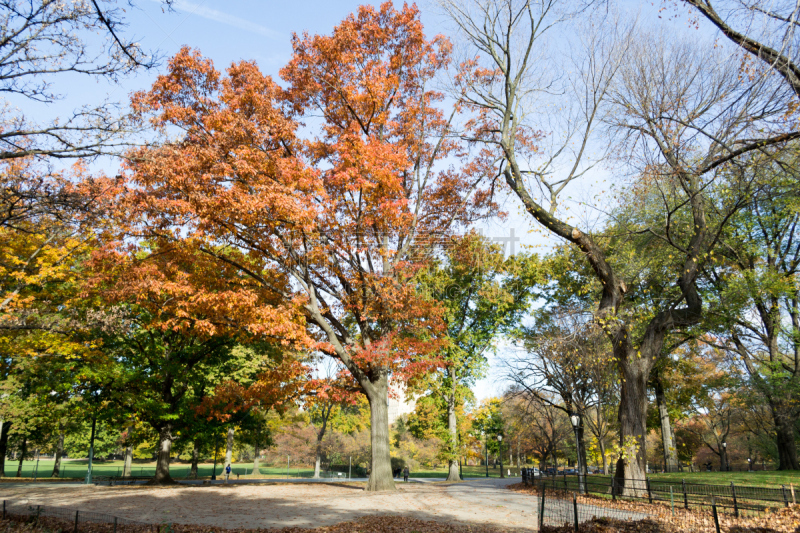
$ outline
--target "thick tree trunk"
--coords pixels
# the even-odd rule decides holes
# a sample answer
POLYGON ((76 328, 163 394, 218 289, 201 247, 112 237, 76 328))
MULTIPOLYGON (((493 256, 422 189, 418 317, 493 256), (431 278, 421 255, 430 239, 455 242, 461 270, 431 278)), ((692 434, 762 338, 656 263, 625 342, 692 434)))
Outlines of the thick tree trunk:
POLYGON ((585 442, 585 426, 583 423, 583 417, 581 417, 581 421, 580 425, 578 429, 578 444, 579 448, 578 452, 580 457, 580 467, 583 478, 585 480, 588 473, 588 469, 587 454, 585 442))
POLYGON ((18 468, 16 473, 16 477, 18 478, 22 477, 22 470, 23 464, 27 451, 27 436, 24 436, 22 442, 21 451, 19 459, 18 468))
POLYGON ((727 465, 729 464, 728 460, 727 451, 726 447, 719 445, 720 454, 719 452, 720 458, 720 466, 719 471, 722 472, 727 470, 727 465))
POLYGON ((796 470, 800 469, 798 461, 794 427, 785 417, 775 416, 776 434, 776 441, 779 459, 778 470, 796 470))
POLYGON ((315 461, 314 478, 318 479, 320 476, 321 465, 322 447, 322 439, 324 435, 321 431, 318 432, 315 452, 315 461))
POLYGON ((315 462, 314 473, 313 478, 317 479, 320 478, 321 468, 321 453, 319 449, 318 448, 315 457, 315 462))
POLYGON ((9 422, 4 420, 0 420, 0 478, 5 477, 5 463, 7 452, 7 446, 10 429, 12 424, 9 422))
POLYGON ((60 477, 60 471, 61 461, 64 450, 64 444, 65 434, 62 427, 60 427, 58 441, 55 454, 53 470, 51 476, 52 477, 56 478, 60 477))
POLYGON ((624 455, 615 475, 622 484, 624 495, 633 497, 642 496, 646 493, 646 432, 647 386, 652 360, 649 353, 643 346, 640 354, 632 350, 622 356, 617 356, 621 374, 621 398, 619 410, 619 416, 621 439, 621 446, 624 455))
POLYGON ((123 477, 130 477, 132 474, 132 453, 133 447, 130 445, 125 448, 125 454, 123 466, 123 477))
POLYGON ((454 390, 447 399, 448 430, 450 438, 450 454, 448 474, 446 481, 461 481, 458 461, 453 457, 458 448, 458 431, 455 404, 454 390))
POLYGON ((159 429, 159 444, 155 476, 151 483, 154 484, 171 484, 175 483, 170 474, 171 447, 173 442, 173 437, 171 432, 172 428, 171 423, 159 429))
POLYGON ((126 443, 122 474, 123 477, 130 477, 132 474, 132 454, 133 448, 131 444, 131 440, 134 429, 133 425, 129 425, 126 431, 126 443))
POLYGON ((391 467, 388 413, 388 376, 383 372, 378 379, 370 382, 371 386, 367 396, 370 406, 371 440, 371 468, 366 490, 371 491, 396 490, 391 467))
POLYGON ((653 382, 660 422, 664 460, 665 472, 678 472, 678 464, 672 429, 661 378, 660 373, 656 372, 653 382))
POLYGON ((198 476, 199 448, 200 447, 196 439, 193 443, 191 466, 189 476, 189 477, 197 480, 198 476))
POLYGON ((225 458, 225 462, 223 466, 223 472, 225 472, 227 467, 232 464, 232 452, 234 441, 234 431, 235 431, 233 427, 229 427, 227 433, 226 451, 225 458))

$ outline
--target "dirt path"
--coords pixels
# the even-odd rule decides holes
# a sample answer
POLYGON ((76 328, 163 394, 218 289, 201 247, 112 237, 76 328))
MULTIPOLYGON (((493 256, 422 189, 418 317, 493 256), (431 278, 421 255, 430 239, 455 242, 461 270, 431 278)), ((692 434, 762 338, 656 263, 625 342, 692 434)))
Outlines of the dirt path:
POLYGON ((274 484, 264 485, 242 484, 203 486, 184 486, 164 488, 87 486, 81 485, 0 485, 0 498, 37 504, 106 513, 121 517, 155 523, 188 523, 230 528, 260 528, 294 526, 307 527, 330 525, 368 515, 387 515, 410 516, 419 519, 489 525, 535 531, 535 505, 531 496, 514 493, 504 488, 511 480, 482 480, 457 484, 435 484, 399 483, 397 492, 369 493, 357 488, 328 484, 274 484))

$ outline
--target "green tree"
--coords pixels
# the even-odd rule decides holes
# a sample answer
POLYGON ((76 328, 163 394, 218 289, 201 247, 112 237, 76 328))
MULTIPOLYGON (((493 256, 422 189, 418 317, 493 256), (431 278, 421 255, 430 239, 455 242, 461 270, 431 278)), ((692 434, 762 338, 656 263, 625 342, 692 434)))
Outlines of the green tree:
POLYGON ((449 461, 448 481, 460 481, 458 458, 462 455, 460 449, 458 411, 471 396, 470 387, 482 376, 486 366, 486 354, 494 349, 494 342, 501 333, 514 329, 520 317, 528 307, 533 289, 542 278, 537 256, 511 256, 505 260, 504 250, 476 234, 469 234, 447 248, 445 257, 419 275, 419 282, 423 289, 440 302, 445 311, 443 318, 447 328, 446 347, 438 353, 442 363, 442 367, 413 385, 418 389, 424 389, 434 396, 441 397, 445 406, 447 435, 438 435, 444 444, 443 456, 449 461))
MULTIPOLYGON (((797 179, 773 158, 755 158, 746 170, 763 186, 748 204, 736 214, 723 237, 724 245, 706 271, 710 291, 720 302, 717 313, 719 321, 715 328, 717 336, 707 339, 709 343, 734 355, 747 374, 750 387, 770 408, 780 469, 800 469, 797 451, 797 428, 800 417, 800 285, 800 241, 797 237, 800 221, 800 197, 797 193, 797 179)), ((790 156, 798 148, 793 145, 790 156)))

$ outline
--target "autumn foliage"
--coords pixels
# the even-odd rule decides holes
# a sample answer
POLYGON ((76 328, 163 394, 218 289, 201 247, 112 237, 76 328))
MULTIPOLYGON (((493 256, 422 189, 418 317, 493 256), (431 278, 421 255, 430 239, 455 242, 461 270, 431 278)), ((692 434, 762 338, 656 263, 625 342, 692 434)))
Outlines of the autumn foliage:
MULTIPOLYGON (((447 108, 443 94, 430 89, 434 76, 448 67, 451 46, 444 37, 425 38, 416 7, 393 8, 388 2, 379 8, 363 7, 340 24, 330 36, 293 36, 294 57, 280 73, 289 86, 284 89, 247 60, 230 66, 223 75, 197 51, 184 49, 170 61, 168 73, 158 78, 150 91, 136 94, 132 101, 138 113, 162 133, 159 145, 134 151, 126 173, 130 186, 125 202, 128 220, 142 221, 129 229, 132 234, 164 244, 188 246, 259 287, 276 310, 247 325, 270 334, 292 322, 306 326, 307 339, 293 335, 280 338, 338 357, 369 399, 373 412, 373 470, 382 473, 370 479, 390 489, 386 403, 389 375, 403 380, 441 364, 436 356, 444 326, 436 303, 416 293, 409 280, 430 255, 431 238, 444 239, 458 227, 486 215, 494 208, 489 192, 478 188, 486 167, 468 161, 469 153, 450 133, 460 107, 447 108), (447 165, 447 161, 462 161, 459 171, 447 165)), ((254 303, 247 296, 231 298, 238 312, 254 303)))

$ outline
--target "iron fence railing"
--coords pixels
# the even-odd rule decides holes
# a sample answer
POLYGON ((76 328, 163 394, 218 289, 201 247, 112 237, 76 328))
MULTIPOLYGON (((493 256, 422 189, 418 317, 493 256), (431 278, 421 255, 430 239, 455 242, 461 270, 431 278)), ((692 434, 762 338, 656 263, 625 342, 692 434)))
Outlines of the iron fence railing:
MULTIPOLYGON (((158 531, 158 525, 101 513, 41 505, 33 503, 8 500, 2 500, 2 520, 14 519, 28 521, 43 521, 49 519, 58 520, 61 531, 77 533, 90 524, 95 532, 97 524, 105 524, 110 532, 116 533, 118 526, 136 526, 143 531, 158 531), (70 527, 65 527, 67 522, 70 527)), ((131 528, 126 528, 126 531, 131 531, 131 528)))
POLYGON ((523 482, 531 486, 608 498, 615 500, 644 502, 648 504, 661 504, 685 509, 710 508, 713 501, 719 512, 737 516, 762 512, 770 508, 785 507, 796 501, 794 487, 776 487, 737 485, 733 482, 728 485, 717 485, 649 479, 639 480, 628 480, 626 485, 621 484, 616 477, 584 476, 566 475, 558 476, 533 476, 533 469, 522 469, 523 482))

